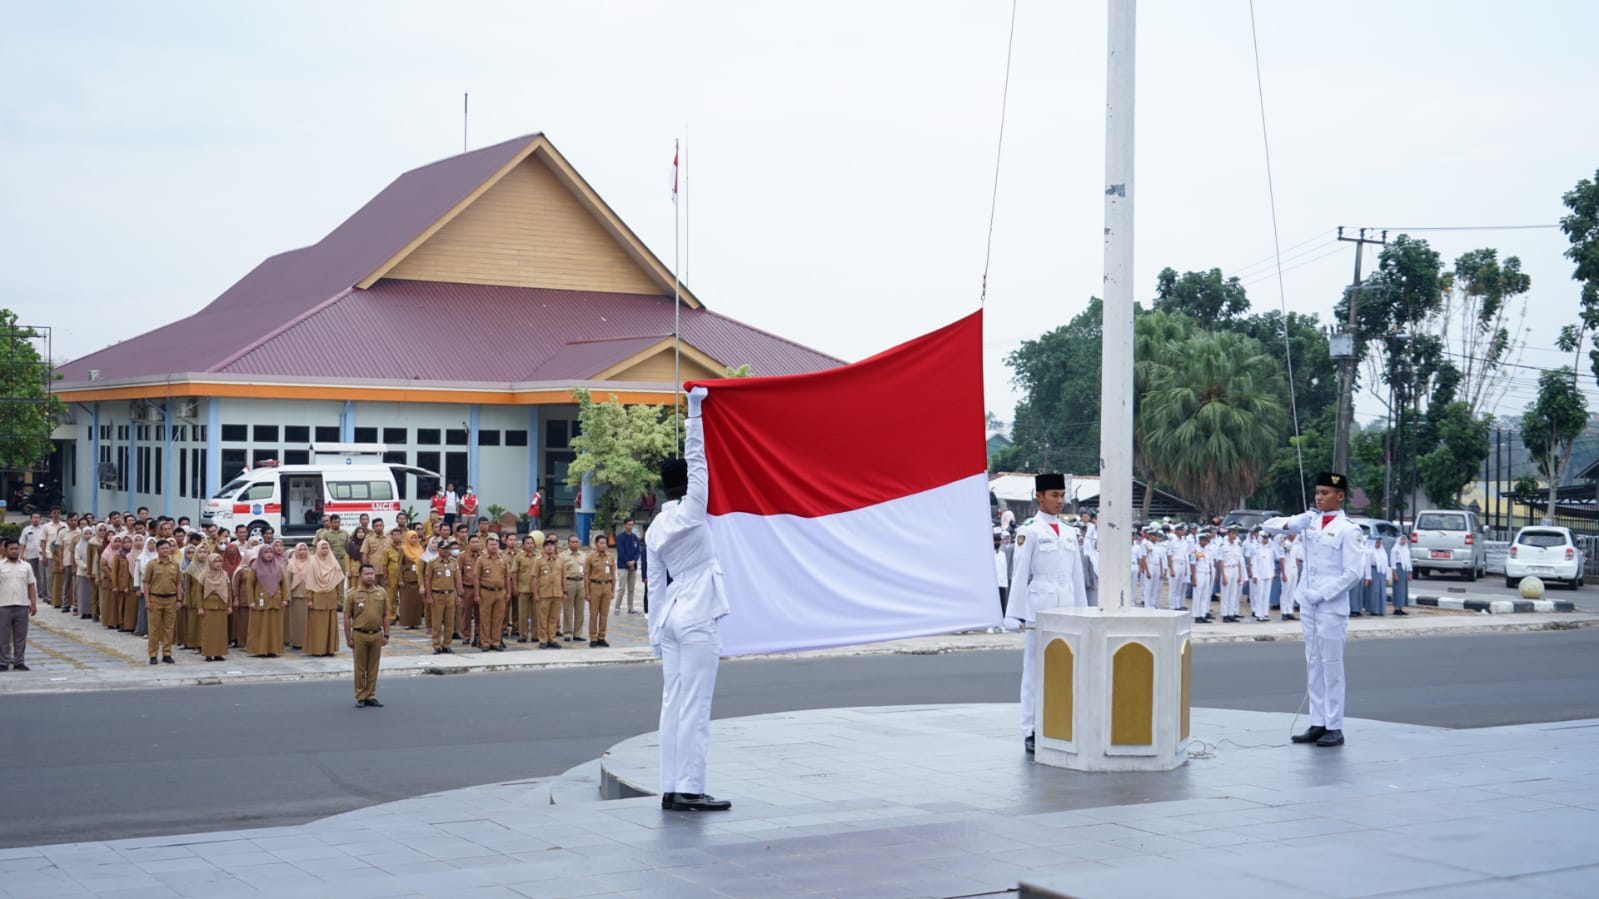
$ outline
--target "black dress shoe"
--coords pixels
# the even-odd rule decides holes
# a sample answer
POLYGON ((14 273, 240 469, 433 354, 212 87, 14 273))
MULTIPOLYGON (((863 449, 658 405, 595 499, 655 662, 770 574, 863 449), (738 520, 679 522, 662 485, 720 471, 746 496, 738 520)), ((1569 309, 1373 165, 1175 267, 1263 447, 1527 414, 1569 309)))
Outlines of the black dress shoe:
POLYGON ((152 657, 148 660, 150 665, 156 665, 160 662, 156 657, 152 657))
POLYGON ((1281 616, 1283 621, 1290 621, 1297 620, 1297 616, 1291 613, 1285 613, 1281 616))
POLYGON ((713 811, 730 810, 731 802, 727 800, 718 800, 708 794, 698 794, 676 793, 673 798, 670 808, 677 811, 713 811))
POLYGON ((670 810, 678 795, 677 793, 672 792, 662 793, 661 800, 661 808, 664 810, 670 810))
POLYGON ((597 641, 598 646, 602 648, 608 648, 612 645, 606 640, 602 639, 597 641))
POLYGON ((175 661, 173 657, 169 655, 166 655, 161 658, 162 663, 169 664, 175 664, 175 661))
POLYGON ((521 643, 527 643, 529 638, 524 637, 518 637, 516 642, 521 643))
POLYGON ((1395 608, 1392 614, 1399 616, 1405 616, 1409 614, 1405 609, 1401 608, 1395 608))
POLYGON ((363 700, 355 700, 355 708, 360 709, 365 707, 367 703, 363 700))
POLYGON ((25 672, 32 670, 24 663, 19 663, 15 663, 11 666, 12 670, 25 672))
POLYGON ((383 707, 383 704, 374 698, 364 700, 364 704, 368 707, 383 707))
POLYGON ((551 649, 562 649, 563 647, 557 642, 553 641, 546 645, 551 649))
POLYGON ((1345 740, 1341 730, 1327 730, 1314 744, 1320 747, 1333 747, 1342 746, 1345 740))
POLYGON ((599 648, 599 640, 589 640, 588 643, 589 648, 599 648))
POLYGON ((1363 617, 1363 611, 1357 610, 1350 612, 1350 617, 1363 617))
POLYGON ((1030 754, 1034 754, 1035 750, 1035 736, 1031 734, 1024 739, 1024 748, 1026 753, 1030 754))
POLYGON ((1290 738, 1293 743, 1300 744, 1313 743, 1319 740, 1329 732, 1324 726, 1318 725, 1312 725, 1304 733, 1294 735, 1290 738))

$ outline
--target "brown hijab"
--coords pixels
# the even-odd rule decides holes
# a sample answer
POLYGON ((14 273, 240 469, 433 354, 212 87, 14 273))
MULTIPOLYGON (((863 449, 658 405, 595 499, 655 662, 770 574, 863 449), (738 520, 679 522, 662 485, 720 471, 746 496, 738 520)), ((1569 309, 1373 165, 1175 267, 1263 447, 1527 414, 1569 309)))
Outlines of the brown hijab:
POLYGON ((310 562, 309 586, 313 592, 325 592, 334 590, 345 581, 346 576, 336 556, 332 554, 330 544, 325 540, 317 542, 317 549, 310 562))

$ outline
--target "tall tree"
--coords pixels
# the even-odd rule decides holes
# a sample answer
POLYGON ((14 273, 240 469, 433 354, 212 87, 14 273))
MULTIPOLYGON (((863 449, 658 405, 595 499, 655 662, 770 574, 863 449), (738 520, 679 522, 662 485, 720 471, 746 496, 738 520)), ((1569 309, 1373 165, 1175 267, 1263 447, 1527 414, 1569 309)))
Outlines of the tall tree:
POLYGON ((1429 426, 1436 432, 1436 448, 1421 456, 1416 463, 1423 491, 1435 506, 1458 509, 1460 492, 1478 476, 1489 454, 1491 422, 1474 416, 1467 401, 1454 401, 1441 406, 1433 406, 1428 413, 1429 426))
POLYGON ((1012 383, 1024 393, 1016 408, 1011 437, 1017 448, 1015 464, 1034 471, 1098 472, 1102 321, 1102 302, 1094 297, 1085 309, 1065 325, 1022 344, 1005 358, 1013 372, 1012 383))
POLYGON ((65 405, 50 393, 50 384, 55 376, 48 360, 43 357, 36 342, 40 335, 30 327, 19 326, 15 311, 0 308, 0 389, 5 393, 0 399, 0 469, 28 469, 48 458, 51 450, 51 435, 56 421, 65 413, 65 405))
POLYGON ((648 405, 625 406, 613 395, 603 402, 595 402, 587 389, 577 388, 572 391, 579 405, 579 435, 570 442, 577 455, 567 469, 567 483, 572 486, 580 484, 585 473, 593 485, 607 488, 596 507, 600 527, 608 531, 616 514, 633 510, 646 490, 657 480, 659 464, 677 453, 672 418, 663 407, 648 405))
POLYGON ((1586 427, 1588 419, 1586 400, 1578 386, 1576 372, 1569 367, 1544 372, 1540 375, 1537 398, 1524 412, 1521 422, 1522 441, 1537 462, 1539 470, 1551 487, 1551 497, 1564 482, 1571 458, 1573 445, 1586 427))
POLYGON ((1208 330, 1214 330, 1240 318, 1249 310, 1250 304, 1245 289, 1237 277, 1224 278, 1220 268, 1214 268, 1206 272, 1185 272, 1179 275, 1174 269, 1167 267, 1158 274, 1155 299, 1153 305, 1155 311, 1186 315, 1208 330))
MULTIPOLYGON (((1179 363, 1186 342, 1199 330, 1195 320, 1183 313, 1157 311, 1136 317, 1134 328, 1134 414, 1133 461, 1136 474, 1151 488, 1158 486, 1173 487, 1175 482, 1161 479, 1148 450, 1148 434, 1142 412, 1142 406, 1151 388, 1155 374, 1179 363)), ((1150 513, 1154 489, 1145 489, 1139 517, 1148 520, 1150 513)))
POLYGON ((1253 339, 1231 332, 1199 333, 1183 340, 1164 360, 1148 369, 1148 390, 1142 395, 1139 414, 1149 461, 1163 483, 1181 485, 1183 492, 1203 509, 1214 512, 1229 509, 1253 492, 1284 439, 1285 419, 1281 397, 1287 392, 1280 367, 1253 339))
POLYGON ((1497 406, 1511 382, 1499 374, 1525 343, 1526 294, 1531 288, 1531 278, 1522 272, 1519 257, 1511 256, 1500 263, 1496 249, 1482 248, 1460 255, 1446 283, 1448 287, 1441 325, 1445 345, 1458 347, 1457 358, 1461 358, 1459 394, 1473 417, 1497 406), (1457 326, 1458 337, 1451 342, 1449 329, 1457 326))
MULTIPOLYGON (((1599 332, 1599 170, 1593 180, 1583 179, 1561 199, 1571 213, 1561 219, 1561 227, 1571 244, 1564 254, 1574 263, 1573 278, 1581 284, 1578 321, 1563 327, 1559 344, 1564 351, 1574 353, 1579 367, 1584 338, 1599 332)), ((1599 340, 1589 352, 1590 372, 1599 381, 1599 340)))

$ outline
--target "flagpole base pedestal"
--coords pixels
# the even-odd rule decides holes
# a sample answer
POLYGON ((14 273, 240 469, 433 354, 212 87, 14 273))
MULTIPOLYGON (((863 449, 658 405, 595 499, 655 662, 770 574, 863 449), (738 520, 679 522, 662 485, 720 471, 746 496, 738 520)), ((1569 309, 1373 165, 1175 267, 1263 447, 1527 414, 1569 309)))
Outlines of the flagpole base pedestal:
POLYGON ((1095 608, 1041 610, 1037 616, 1039 654, 1034 762, 1087 772, 1163 771, 1175 769, 1186 762, 1189 742, 1189 703, 1191 676, 1191 618, 1188 612, 1147 609, 1102 610, 1095 608))

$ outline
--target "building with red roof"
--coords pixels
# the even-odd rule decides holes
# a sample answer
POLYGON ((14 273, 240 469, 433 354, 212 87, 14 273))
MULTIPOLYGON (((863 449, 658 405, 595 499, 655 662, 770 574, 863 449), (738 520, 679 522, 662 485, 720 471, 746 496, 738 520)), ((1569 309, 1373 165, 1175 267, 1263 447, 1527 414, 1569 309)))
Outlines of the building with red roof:
MULTIPOLYGON (((311 442, 382 443, 387 460, 439 472, 459 486, 474 484, 483 502, 520 510, 535 487, 570 507, 573 490, 563 484, 577 418, 574 387, 633 403, 670 403, 679 380, 716 376, 747 362, 761 375, 811 372, 839 365, 842 361, 710 311, 690 289, 679 284, 681 369, 675 380, 674 276, 542 134, 530 134, 407 171, 316 244, 270 257, 196 314, 60 366, 56 394, 69 404, 72 419, 58 428, 55 464, 69 506, 95 512, 144 507, 197 518, 202 502, 247 465, 308 462, 311 442)), ((414 478, 405 477, 400 498, 418 506, 414 478)))

